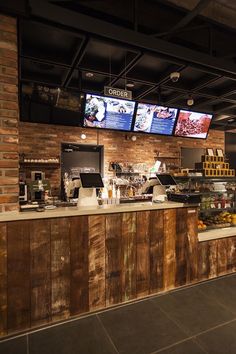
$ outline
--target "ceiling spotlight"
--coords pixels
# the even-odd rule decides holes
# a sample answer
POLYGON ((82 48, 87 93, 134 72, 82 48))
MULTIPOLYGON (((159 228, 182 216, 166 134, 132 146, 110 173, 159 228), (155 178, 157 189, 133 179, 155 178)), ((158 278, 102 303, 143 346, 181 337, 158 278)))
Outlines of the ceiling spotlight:
POLYGON ((86 138, 86 134, 82 133, 84 134, 80 134, 82 135, 80 136, 82 140, 85 140, 86 138))
POLYGON ((95 75, 91 72, 86 72, 85 75, 86 77, 91 78, 95 75))
POLYGON ((133 88, 135 86, 134 83, 135 82, 130 81, 126 83, 126 87, 131 88, 133 88))
POLYGON ((170 78, 172 82, 177 82, 178 81, 180 77, 180 73, 178 72, 173 72, 170 74, 170 78))
POLYGON ((187 105, 190 106, 194 105, 194 100, 191 95, 190 95, 187 100, 187 105))

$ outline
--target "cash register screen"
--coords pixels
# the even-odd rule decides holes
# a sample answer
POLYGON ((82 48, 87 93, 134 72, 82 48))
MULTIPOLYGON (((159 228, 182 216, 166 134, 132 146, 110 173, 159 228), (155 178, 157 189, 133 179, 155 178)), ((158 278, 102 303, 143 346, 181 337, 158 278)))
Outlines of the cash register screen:
POLYGON ((82 186, 84 188, 103 188, 104 186, 100 173, 80 173, 80 177, 82 186))
POLYGON ((160 181, 161 185, 167 186, 176 185, 176 183, 172 176, 169 174, 159 174, 161 175, 157 175, 158 180, 160 181))

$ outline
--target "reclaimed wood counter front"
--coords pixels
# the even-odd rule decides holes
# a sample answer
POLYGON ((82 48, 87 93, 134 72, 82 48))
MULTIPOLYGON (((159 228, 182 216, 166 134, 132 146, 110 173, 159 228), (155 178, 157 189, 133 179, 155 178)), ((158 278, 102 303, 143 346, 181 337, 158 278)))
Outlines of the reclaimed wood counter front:
MULTIPOLYGON (((93 311, 147 296, 205 279, 211 276, 202 264, 207 257, 208 247, 198 243, 197 236, 197 208, 190 207, 175 208, 87 215, 30 220, 0 221, 0 332, 3 336, 14 332, 45 325, 77 315, 93 311)), ((235 270, 231 267, 226 267, 226 272, 235 270)))

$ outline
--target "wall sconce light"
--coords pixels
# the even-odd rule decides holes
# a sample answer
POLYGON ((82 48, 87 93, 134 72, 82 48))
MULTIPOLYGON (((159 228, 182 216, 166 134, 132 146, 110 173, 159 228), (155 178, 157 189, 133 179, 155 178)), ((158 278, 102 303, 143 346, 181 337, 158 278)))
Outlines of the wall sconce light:
POLYGON ((192 96, 190 94, 187 100, 187 105, 190 106, 194 105, 194 100, 192 96))
POLYGON ((125 138, 126 140, 130 140, 134 142, 137 140, 137 136, 134 135, 130 136, 126 135, 125 138))
POLYGON ((81 136, 80 136, 82 140, 85 140, 87 138, 86 134, 82 133, 81 136))

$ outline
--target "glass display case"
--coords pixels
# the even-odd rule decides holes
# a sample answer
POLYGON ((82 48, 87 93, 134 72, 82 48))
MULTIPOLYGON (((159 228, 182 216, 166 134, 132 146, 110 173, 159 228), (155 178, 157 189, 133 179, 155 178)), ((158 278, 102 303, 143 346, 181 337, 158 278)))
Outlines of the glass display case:
POLYGON ((175 177, 180 191, 183 192, 199 192, 201 195, 201 200, 199 209, 198 228, 199 231, 203 231, 211 229, 216 229, 224 227, 236 226, 236 178, 224 177, 219 178, 201 177, 175 177))

